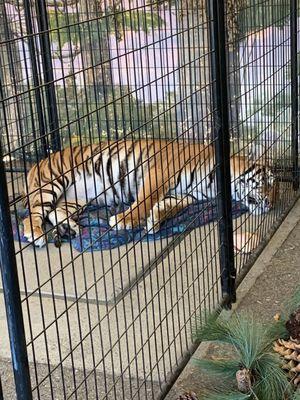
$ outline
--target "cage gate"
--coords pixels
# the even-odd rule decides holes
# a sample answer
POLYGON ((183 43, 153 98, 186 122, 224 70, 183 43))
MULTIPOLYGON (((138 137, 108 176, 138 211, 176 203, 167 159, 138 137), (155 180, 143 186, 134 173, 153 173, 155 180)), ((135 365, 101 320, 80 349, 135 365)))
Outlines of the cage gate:
MULTIPOLYGON (((10 370, 14 371, 16 399, 163 399, 199 344, 192 338, 193 326, 205 323, 206 314, 220 305, 230 307, 235 300, 235 289, 273 233, 299 196, 298 123, 298 98, 299 6, 296 0, 184 1, 96 1, 4 0, 0 5, 0 113, 0 197, 1 333, 0 362, 7 366, 3 371, 3 381, 9 382, 10 370)), ((4 384, 2 397, 9 388, 4 384)))

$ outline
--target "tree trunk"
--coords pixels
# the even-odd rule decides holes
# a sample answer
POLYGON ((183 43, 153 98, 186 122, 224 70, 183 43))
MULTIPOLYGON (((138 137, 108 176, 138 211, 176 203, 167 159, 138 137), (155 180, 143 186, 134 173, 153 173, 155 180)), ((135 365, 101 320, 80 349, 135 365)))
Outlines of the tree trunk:
POLYGON ((80 18, 82 24, 83 32, 82 38, 80 44, 83 66, 85 70, 85 84, 89 86, 96 86, 102 93, 112 84, 110 67, 109 36, 109 26, 105 23, 106 19, 97 19, 104 13, 103 6, 101 1, 92 0, 90 1, 82 0, 79 2, 80 18))

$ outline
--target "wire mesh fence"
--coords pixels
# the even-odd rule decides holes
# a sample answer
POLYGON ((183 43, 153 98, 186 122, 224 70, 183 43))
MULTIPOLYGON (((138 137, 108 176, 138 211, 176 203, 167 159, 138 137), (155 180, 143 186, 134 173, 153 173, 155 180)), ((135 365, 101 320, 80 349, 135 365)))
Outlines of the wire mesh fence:
POLYGON ((18 399, 146 399, 163 398, 196 347, 191 334, 194 323, 204 323, 206 314, 222 303, 229 307, 235 299, 236 274, 240 280, 298 196, 298 12, 299 6, 296 0, 178 1, 40 0, 8 0, 0 2, 0 66, 1 136, 0 197, 0 257, 2 280, 1 336, 0 356, 2 360, 12 360, 18 399))

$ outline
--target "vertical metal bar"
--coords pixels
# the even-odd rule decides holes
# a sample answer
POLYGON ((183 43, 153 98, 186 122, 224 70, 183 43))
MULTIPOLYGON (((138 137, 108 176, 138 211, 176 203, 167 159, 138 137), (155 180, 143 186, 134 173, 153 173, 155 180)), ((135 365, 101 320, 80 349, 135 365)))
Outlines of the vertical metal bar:
POLYGON ((23 0, 24 12, 26 28, 28 36, 28 45, 30 61, 32 72, 33 83, 35 88, 34 90, 36 106, 38 121, 38 125, 40 133, 42 148, 43 152, 43 156, 46 157, 48 153, 48 145, 45 134, 46 133, 44 116, 42 102, 40 84, 40 77, 38 72, 37 61, 37 57, 35 48, 34 37, 33 35, 34 33, 33 25, 31 13, 31 4, 30 0, 23 0))
POLYGON ((292 151, 293 173, 293 186, 294 190, 299 190, 299 168, 298 161, 299 163, 298 134, 298 77, 297 40, 297 0, 290 0, 290 34, 291 40, 290 44, 291 58, 291 109, 292 143, 292 151))
POLYGON ((4 400, 3 393, 2 383, 1 376, 0 377, 0 400, 4 400))
POLYGON ((6 309, 7 321, 9 333, 11 351, 17 398, 19 400, 32 400, 31 386, 27 353, 25 335, 18 277, 13 237, 13 233, 11 224, 7 186, 1 146, 0 144, 0 239, 0 265, 6 309))
POLYGON ((219 216, 219 221, 218 225, 220 244, 220 261, 222 290, 223 296, 228 298, 227 308, 231 308, 231 303, 236 301, 235 284, 236 273, 234 265, 233 235, 232 212, 231 183, 230 152, 229 117, 228 90, 228 81, 226 59, 226 48, 225 19, 224 0, 214 0, 208 2, 210 17, 210 31, 211 47, 212 51, 211 56, 211 69, 213 85, 212 88, 212 93, 214 109, 214 125, 213 134, 216 164, 216 174, 218 195, 217 197, 219 216))
POLYGON ((49 34, 49 24, 46 4, 44 0, 40 0, 35 3, 37 12, 37 20, 39 31, 39 35, 41 51, 41 57, 44 77, 47 106, 48 111, 49 127, 51 134, 51 149, 54 151, 60 150, 61 147, 59 131, 59 124, 58 113, 55 89, 54 80, 53 68, 51 54, 51 48, 49 34))

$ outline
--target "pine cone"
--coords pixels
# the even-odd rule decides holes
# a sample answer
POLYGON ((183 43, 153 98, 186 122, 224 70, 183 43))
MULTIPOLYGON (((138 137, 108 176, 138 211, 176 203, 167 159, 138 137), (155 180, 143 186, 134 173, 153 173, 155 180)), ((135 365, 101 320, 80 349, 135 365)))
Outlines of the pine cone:
POLYGON ((194 392, 189 392, 187 393, 186 393, 182 395, 181 395, 176 399, 179 400, 198 400, 198 398, 194 392))
POLYGON ((236 377, 238 389, 243 393, 245 393, 249 392, 253 382, 253 376, 251 370, 245 368, 238 370, 236 373, 236 377))
POLYGON ((283 363, 282 367, 288 374, 288 376, 295 386, 298 386, 300 383, 300 341, 290 338, 290 340, 285 340, 281 339, 277 340, 274 344, 274 351, 278 353, 281 357, 283 359, 283 363))
POLYGON ((291 314, 289 319, 286 323, 286 327, 291 337, 291 338, 295 339, 300 340, 300 308, 293 313, 291 314))

